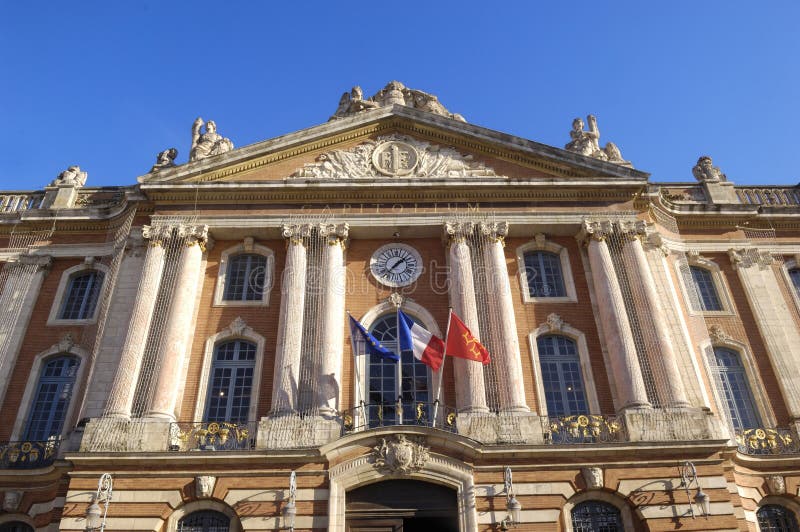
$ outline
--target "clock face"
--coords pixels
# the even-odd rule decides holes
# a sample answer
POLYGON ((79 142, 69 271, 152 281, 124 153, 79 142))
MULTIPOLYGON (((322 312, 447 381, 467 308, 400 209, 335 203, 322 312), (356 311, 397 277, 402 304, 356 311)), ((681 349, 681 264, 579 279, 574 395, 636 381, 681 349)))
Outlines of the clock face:
POLYGON ((395 287, 407 286, 417 280, 422 270, 422 261, 418 252, 411 246, 393 243, 382 246, 372 256, 370 263, 371 272, 378 281, 386 286, 395 287))

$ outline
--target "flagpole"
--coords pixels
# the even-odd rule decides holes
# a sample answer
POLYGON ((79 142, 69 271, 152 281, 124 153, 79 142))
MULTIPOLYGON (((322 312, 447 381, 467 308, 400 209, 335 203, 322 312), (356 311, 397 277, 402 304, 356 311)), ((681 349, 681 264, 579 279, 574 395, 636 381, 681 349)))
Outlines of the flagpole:
POLYGON ((449 307, 448 312, 448 320, 446 329, 445 340, 444 338, 445 347, 440 368, 441 368, 439 382, 433 407, 432 425, 435 429, 439 403, 444 377, 444 366, 447 354, 447 337, 449 334, 450 325, 452 313, 452 307, 449 307))
MULTIPOLYGON (((355 374, 355 384, 356 398, 360 403, 364 425, 363 426, 366 430, 368 423, 367 424, 366 407, 360 389, 360 374, 356 347, 355 336, 353 333, 351 324, 348 321, 348 325, 350 329, 351 343, 351 350, 353 354, 353 359, 355 374)), ((352 318, 351 314, 347 310, 348 317, 352 318)))

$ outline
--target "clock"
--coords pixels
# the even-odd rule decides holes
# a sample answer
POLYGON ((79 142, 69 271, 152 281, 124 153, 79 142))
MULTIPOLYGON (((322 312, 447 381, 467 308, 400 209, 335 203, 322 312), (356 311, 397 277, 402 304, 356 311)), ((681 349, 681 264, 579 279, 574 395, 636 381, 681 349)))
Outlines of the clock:
POLYGON ((410 285, 418 279, 422 272, 422 260, 420 254, 412 247, 404 244, 392 243, 381 247, 374 252, 370 260, 370 270, 378 282, 389 287, 400 287, 410 285))

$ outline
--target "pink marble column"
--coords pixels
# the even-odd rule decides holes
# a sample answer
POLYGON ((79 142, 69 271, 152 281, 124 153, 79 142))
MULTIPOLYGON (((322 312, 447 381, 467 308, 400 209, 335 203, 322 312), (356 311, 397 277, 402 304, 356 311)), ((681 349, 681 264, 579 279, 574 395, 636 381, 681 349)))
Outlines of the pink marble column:
POLYGON ((645 303, 644 308, 648 309, 654 326, 654 335, 657 339, 657 347, 659 352, 655 360, 651 360, 652 365, 660 370, 654 379, 658 394, 665 406, 684 408, 690 406, 678 367, 678 360, 673 347, 669 328, 662 304, 656 290, 656 285, 640 237, 645 236, 646 225, 644 221, 621 222, 620 228, 628 237, 624 245, 623 251, 630 262, 635 275, 629 275, 632 282, 636 282, 639 286, 639 292, 644 295, 645 303))
POLYGON ((618 405, 617 411, 633 408, 650 407, 632 333, 620 287, 606 240, 612 231, 611 222, 584 222, 582 233, 587 242, 588 252, 600 322, 603 330, 611 364, 611 373, 609 377, 616 385, 618 405))
POLYGON ((311 232, 311 226, 307 224, 300 225, 284 225, 282 229, 283 236, 288 239, 287 253, 281 292, 281 304, 277 340, 272 400, 272 412, 278 414, 296 411, 298 406, 299 390, 300 364, 302 351, 303 322, 306 288, 307 240, 311 232))
POLYGON ((349 229, 347 222, 340 224, 323 224, 319 231, 327 240, 324 278, 323 311, 323 358, 319 369, 317 406, 322 414, 330 415, 339 410, 341 391, 341 378, 344 347, 345 307, 346 278, 344 264, 344 247, 349 229))
POLYGON ((197 296, 197 292, 202 286, 202 259, 208 234, 208 226, 179 226, 177 238, 186 238, 186 244, 179 259, 176 279, 168 314, 165 323, 164 335, 161 342, 160 363, 155 391, 148 417, 175 420, 175 414, 181 382, 182 372, 185 358, 191 347, 194 335, 193 324, 197 296))
POLYGON ((150 243, 145 259, 131 317, 111 391, 105 410, 105 416, 125 418, 130 417, 142 362, 164 268, 165 260, 164 240, 170 238, 172 226, 162 226, 158 227, 144 226, 142 232, 145 239, 149 239, 150 243))
MULTIPOLYGON (((454 311, 464 322, 475 336, 480 338, 479 326, 471 259, 471 251, 465 239, 474 231, 474 224, 457 222, 445 224, 445 230, 450 240, 449 259, 450 257, 449 272, 451 303, 454 311)), ((462 412, 488 412, 482 364, 455 357, 453 361, 456 390, 457 409, 462 412)))
POLYGON ((504 249, 504 238, 508 232, 508 224, 504 222, 487 224, 482 222, 480 231, 490 239, 484 250, 484 261, 486 268, 489 307, 491 312, 497 319, 501 344, 501 352, 494 354, 495 371, 502 377, 499 397, 501 410, 511 412, 526 412, 530 410, 526 403, 519 342, 508 271, 504 249))

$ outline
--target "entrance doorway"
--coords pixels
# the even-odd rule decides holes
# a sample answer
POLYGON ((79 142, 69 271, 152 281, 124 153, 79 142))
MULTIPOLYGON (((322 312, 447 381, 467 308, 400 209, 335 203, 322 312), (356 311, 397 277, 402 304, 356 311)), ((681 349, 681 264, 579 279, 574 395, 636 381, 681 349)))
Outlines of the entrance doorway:
POLYGON ((436 530, 438 532, 458 532, 459 528, 457 491, 446 487, 416 480, 387 480, 348 491, 346 495, 346 531, 351 532, 412 532, 436 530))

